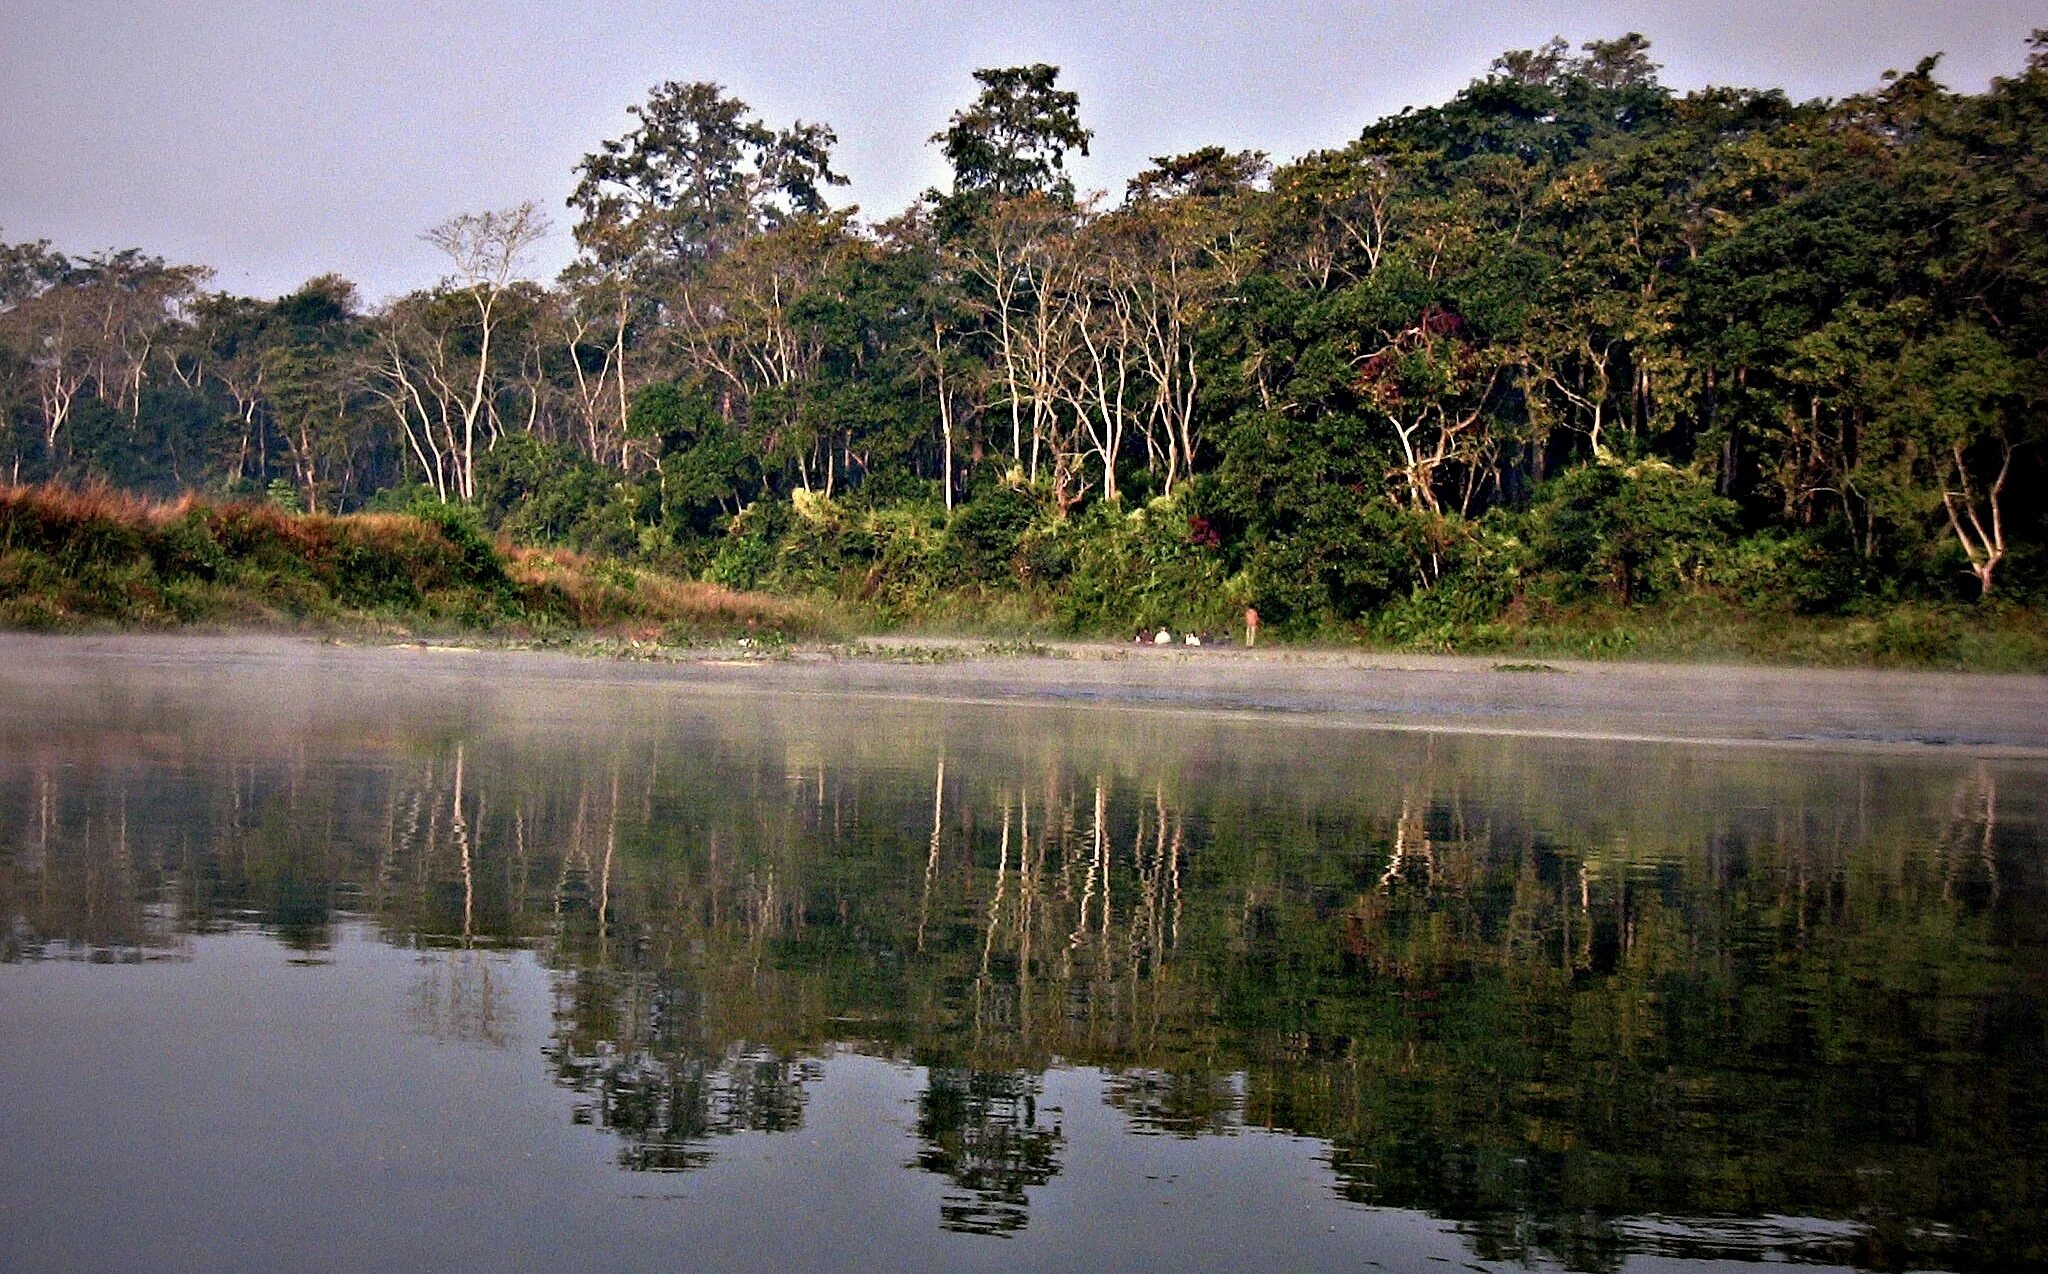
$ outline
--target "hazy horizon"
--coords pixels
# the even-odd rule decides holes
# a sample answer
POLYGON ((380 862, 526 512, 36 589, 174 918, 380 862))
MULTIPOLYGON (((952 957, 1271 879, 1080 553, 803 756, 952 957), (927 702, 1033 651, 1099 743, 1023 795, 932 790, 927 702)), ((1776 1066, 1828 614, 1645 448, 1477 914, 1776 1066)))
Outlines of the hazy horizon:
POLYGON ((1940 51, 1942 81, 1967 92, 2024 66, 2028 31, 2048 25, 2048 0, 1925 5, 1827 0, 1796 6, 1741 0, 1707 6, 1662 3, 1526 4, 1509 15, 1478 4, 1217 4, 1192 13, 1151 4, 991 6, 962 16, 936 3, 818 5, 778 1, 583 5, 572 18, 529 0, 424 6, 374 2, 296 14, 251 0, 195 0, 141 8, 83 0, 0 14, 0 104, 16 126, 0 139, 0 242, 46 239, 68 254, 127 247, 216 270, 214 288, 274 296, 321 272, 347 275, 371 302, 434 282, 443 267, 419 232, 449 215, 536 200, 556 227, 533 261, 533 276, 549 278, 572 256, 566 199, 578 159, 631 127, 627 110, 661 80, 718 80, 773 125, 820 120, 839 131, 835 166, 853 180, 835 199, 885 218, 946 177, 943 159, 925 140, 972 98, 974 67, 1056 62, 1095 135, 1093 153, 1075 165, 1080 185, 1113 193, 1152 156, 1213 144, 1267 151, 1279 160, 1346 142, 1379 117, 1448 100, 1505 49, 1644 32, 1666 83, 1681 93, 1710 83, 1784 89, 1797 99, 1847 96, 1940 51))

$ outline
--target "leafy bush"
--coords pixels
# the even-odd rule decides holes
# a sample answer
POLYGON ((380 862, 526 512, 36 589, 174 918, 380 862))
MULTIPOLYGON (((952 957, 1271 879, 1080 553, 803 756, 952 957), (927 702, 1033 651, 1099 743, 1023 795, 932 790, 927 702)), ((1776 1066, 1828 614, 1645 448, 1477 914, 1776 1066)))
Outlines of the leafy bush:
POLYGON ((1825 531, 1769 529, 1745 537, 1729 546, 1707 575, 1710 582, 1728 590, 1743 604, 1759 611, 1790 610, 1807 614, 1839 612, 1870 589, 1870 572, 1862 558, 1844 545, 1831 542, 1825 531))
POLYGON ((477 514, 465 506, 439 502, 416 506, 411 514, 415 519, 439 532, 442 539, 455 550, 454 568, 455 582, 482 589, 509 592, 510 584, 503 557, 488 537, 477 514))
POLYGON ((845 574, 849 552, 858 560, 864 547, 852 522, 835 502, 814 491, 797 490, 786 505, 793 515, 775 548, 774 565, 766 582, 783 593, 805 593, 833 589, 845 574))
POLYGON ((1326 515, 1255 545, 1246 562, 1243 586, 1248 598, 1280 632, 1309 632, 1338 621, 1357 620, 1408 597, 1446 570, 1454 559, 1458 535, 1444 519, 1403 510, 1383 497, 1361 498, 1353 494, 1330 492, 1326 515))
POLYGON ((303 497, 297 486, 289 480, 280 477, 272 480, 266 490, 266 497, 269 503, 288 514, 300 514, 306 511, 303 497))
POLYGON ((1062 602, 1062 617, 1070 630, 1120 632, 1158 625, 1189 629, 1229 627, 1239 599, 1227 583, 1226 563, 1217 539, 1198 516, 1192 519, 1179 498, 1163 498, 1127 513, 1119 506, 1095 504, 1073 526, 1073 565, 1062 602))
POLYGON ((938 595, 943 583, 949 541, 931 515, 919 506, 900 506, 867 513, 862 521, 866 568, 858 583, 858 596, 896 617, 906 617, 927 608, 938 595))
POLYGON ((1625 603, 1651 600, 1705 581, 1729 550, 1737 524, 1737 508, 1698 474, 1650 461, 1624 467, 1600 463, 1572 469, 1540 487, 1526 518, 1529 573, 1561 601, 1603 592, 1625 603))
POLYGON ((1040 515, 1039 506, 1028 491, 1005 483, 983 487, 970 499, 956 507, 948 524, 948 534, 954 573, 960 581, 979 584, 1014 583, 1018 577, 1018 555, 1027 533, 1040 515))
POLYGON ((651 521, 653 510, 648 495, 637 483, 570 450, 524 434, 508 434, 477 461, 477 508, 487 523, 517 542, 542 546, 565 545, 586 552, 599 551, 621 556, 642 555, 643 504, 651 521))
POLYGON ((1428 556, 1434 580, 1426 584, 1419 580, 1406 596, 1391 600, 1369 617, 1368 628, 1379 639, 1400 645, 1431 649, 1450 649, 1473 644, 1492 644, 1503 632, 1502 618, 1512 604, 1519 579, 1522 548, 1515 519, 1493 515, 1477 524, 1454 518, 1431 519, 1410 515, 1408 522, 1424 540, 1417 551, 1428 556))
POLYGON ((816 610, 629 568, 621 561, 531 550, 502 551, 485 532, 475 509, 428 500, 404 514, 296 515, 259 503, 209 504, 188 498, 167 506, 109 491, 0 486, 0 626, 53 627, 109 621, 150 626, 219 620, 350 622, 374 616, 377 623, 478 628, 618 625, 640 634, 718 632, 816 632, 824 625, 816 610))
POLYGON ((758 587, 776 565, 778 547, 792 520, 789 504, 771 497, 765 497, 747 506, 731 522, 710 567, 710 575, 713 581, 730 588, 746 590, 758 587))

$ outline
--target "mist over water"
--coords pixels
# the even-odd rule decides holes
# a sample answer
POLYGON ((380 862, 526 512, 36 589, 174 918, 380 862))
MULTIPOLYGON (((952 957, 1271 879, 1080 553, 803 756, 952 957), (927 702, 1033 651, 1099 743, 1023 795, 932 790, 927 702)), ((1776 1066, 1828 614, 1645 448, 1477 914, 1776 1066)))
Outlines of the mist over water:
POLYGON ((1337 1268, 1663 1268, 1782 1259, 1852 1268, 2010 1269, 2042 1260, 2048 1153, 2048 884, 2044 762, 1908 749, 1850 752, 1358 730, 1204 714, 788 695, 633 677, 478 676, 472 664, 311 652, 294 669, 179 656, 74 661, 0 683, 0 1075, 0 1266, 162 1269, 448 1265, 1337 1268))

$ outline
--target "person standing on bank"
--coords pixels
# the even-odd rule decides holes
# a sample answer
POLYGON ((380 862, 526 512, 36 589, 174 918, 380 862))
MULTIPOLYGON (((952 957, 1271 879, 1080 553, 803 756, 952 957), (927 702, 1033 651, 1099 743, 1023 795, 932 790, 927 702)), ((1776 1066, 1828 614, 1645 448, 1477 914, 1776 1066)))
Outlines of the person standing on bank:
POLYGON ((1246 632, 1246 644, 1248 648, 1255 646, 1259 623, 1259 616, 1255 608, 1247 606, 1244 616, 1246 632))

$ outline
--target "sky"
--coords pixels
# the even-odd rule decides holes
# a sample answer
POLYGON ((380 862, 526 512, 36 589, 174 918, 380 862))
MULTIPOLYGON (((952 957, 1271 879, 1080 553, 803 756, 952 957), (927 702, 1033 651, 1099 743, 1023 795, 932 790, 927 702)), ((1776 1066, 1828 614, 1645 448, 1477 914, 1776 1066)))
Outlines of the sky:
POLYGON ((716 80, 773 126, 818 120, 839 133, 835 166, 853 180, 838 198, 885 218, 946 177, 942 156, 926 140, 974 96, 973 68, 1052 61, 1096 138, 1074 169, 1081 186, 1114 193, 1152 157, 1217 144, 1288 158, 1351 140, 1365 124, 1406 107, 1438 104, 1484 73, 1496 54, 1562 35, 1574 44, 1640 30, 1674 90, 1718 84, 1784 88, 1796 98, 1846 96, 1940 51, 1942 81, 1969 92, 2024 66, 2028 32, 2048 26, 2048 0, 1596 0, 1580 3, 1425 0, 1217 0, 1211 3, 962 3, 957 0, 597 0, 18 0, 0 5, 0 243, 42 239, 71 254, 125 246, 215 270, 214 288, 259 296, 278 296, 318 273, 347 275, 372 303, 436 281, 447 265, 419 234, 447 217, 535 200, 551 211, 555 231, 535 252, 529 273, 550 278, 573 255, 567 199, 579 158, 632 127, 626 109, 662 80, 716 80))

